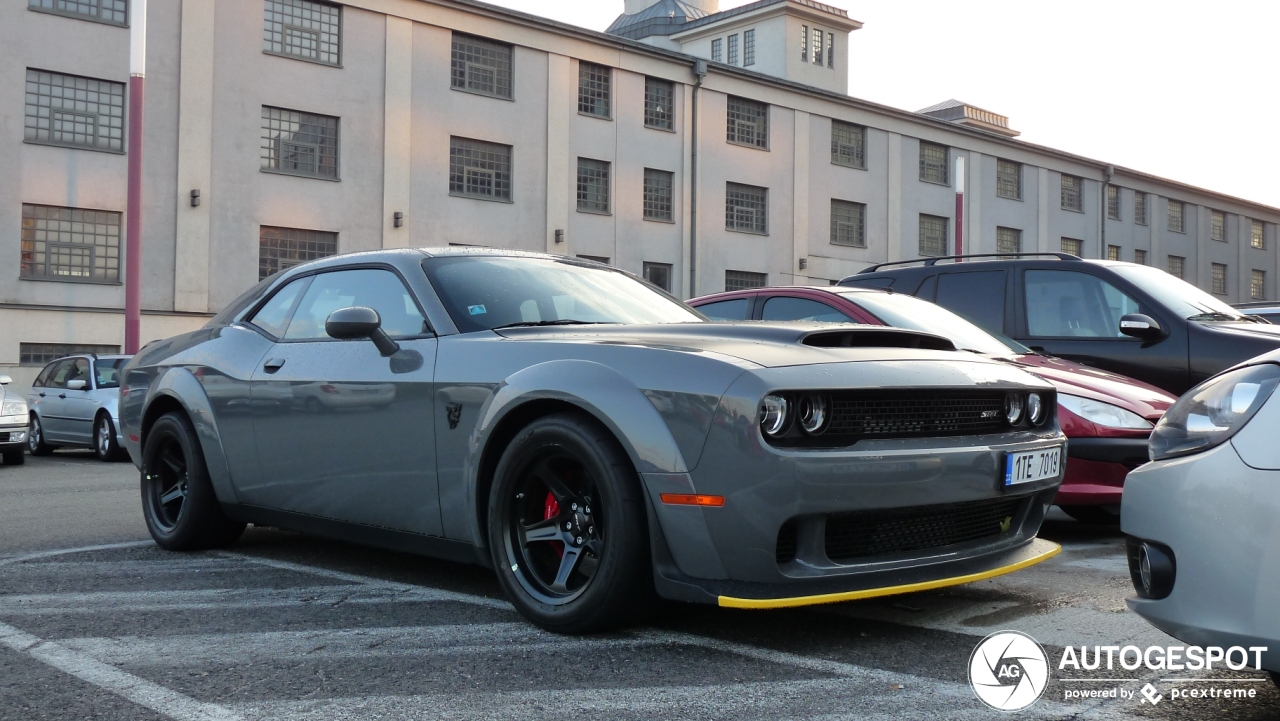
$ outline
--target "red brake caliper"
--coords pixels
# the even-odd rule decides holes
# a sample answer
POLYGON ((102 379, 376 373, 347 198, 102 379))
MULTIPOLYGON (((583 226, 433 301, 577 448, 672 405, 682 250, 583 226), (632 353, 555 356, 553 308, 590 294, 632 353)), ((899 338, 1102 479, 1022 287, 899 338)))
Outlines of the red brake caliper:
MULTIPOLYGON (((560 512, 559 504, 552 493, 548 492, 544 504, 544 521, 558 516, 560 512)), ((552 541, 559 556, 563 557, 563 543, 558 541, 552 541)))

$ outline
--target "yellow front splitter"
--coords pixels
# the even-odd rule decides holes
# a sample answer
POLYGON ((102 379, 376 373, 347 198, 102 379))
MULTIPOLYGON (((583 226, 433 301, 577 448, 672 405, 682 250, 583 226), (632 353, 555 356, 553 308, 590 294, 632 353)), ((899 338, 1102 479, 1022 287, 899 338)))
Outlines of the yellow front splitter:
POLYGON ((1024 569, 1056 556, 1062 550, 1061 545, 1037 538, 1033 543, 1034 555, 1011 564, 976 573, 924 582, 853 591, 795 597, 770 599, 753 599, 722 596, 718 597, 718 606, 725 607, 751 609, 773 609, 849 601, 930 590, 969 583, 996 577, 1024 569))

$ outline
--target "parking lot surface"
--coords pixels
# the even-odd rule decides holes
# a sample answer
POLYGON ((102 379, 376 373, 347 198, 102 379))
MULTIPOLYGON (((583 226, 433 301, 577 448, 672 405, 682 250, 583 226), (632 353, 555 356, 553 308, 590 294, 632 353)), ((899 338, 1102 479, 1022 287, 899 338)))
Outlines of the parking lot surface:
POLYGON ((129 463, 99 464, 87 453, 65 451, 0 470, 0 719, 564 719, 875 718, 986 719, 997 714, 977 700, 966 678, 974 646, 989 633, 1009 628, 1033 635, 1049 653, 1052 679, 1040 701, 1015 717, 1065 719, 1158 718, 1280 718, 1280 693, 1257 673, 1214 673, 1215 684, 1256 690, 1250 699, 1171 699, 1169 689, 1190 685, 1191 672, 1111 671, 1111 684, 1080 681, 1104 672, 1060 672, 1055 665, 1064 646, 1177 644, 1125 608, 1131 589, 1118 530, 1081 525, 1056 513, 1041 534, 1063 544, 1065 552, 1037 567, 997 579, 940 591, 785 611, 743 611, 672 604, 642 628, 585 638, 550 635, 524 622, 502 597, 489 571, 254 526, 228 551, 188 554, 165 553, 149 541, 138 507, 137 472, 129 463), (1065 702, 1066 689, 1116 687, 1135 693, 1132 698, 1065 702), (1154 706, 1136 692, 1149 682, 1163 695, 1154 706))

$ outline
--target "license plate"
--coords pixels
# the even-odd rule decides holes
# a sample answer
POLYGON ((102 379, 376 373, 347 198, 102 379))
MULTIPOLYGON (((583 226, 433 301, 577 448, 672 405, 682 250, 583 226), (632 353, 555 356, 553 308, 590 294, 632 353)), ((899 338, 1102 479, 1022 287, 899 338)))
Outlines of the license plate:
POLYGON ((1030 451, 1006 454, 1005 485, 1009 486, 1057 477, 1060 473, 1062 451, 1061 446, 1030 451))

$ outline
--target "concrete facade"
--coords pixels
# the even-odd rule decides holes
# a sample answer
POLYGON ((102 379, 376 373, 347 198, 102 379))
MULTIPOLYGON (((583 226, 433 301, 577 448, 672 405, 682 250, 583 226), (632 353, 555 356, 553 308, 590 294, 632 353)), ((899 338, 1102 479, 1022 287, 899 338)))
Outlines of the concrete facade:
MULTIPOLYGON (((874 263, 919 257, 919 215, 947 217, 949 248, 954 248, 954 188, 920 180, 920 143, 949 147, 949 173, 963 156, 966 176, 965 252, 995 252, 996 227, 1018 228, 1024 251, 1057 251, 1063 238, 1080 240, 1086 257, 1104 257, 1112 244, 1126 261, 1143 249, 1149 264, 1164 268, 1168 255, 1186 257, 1186 279, 1210 291, 1212 263, 1227 265, 1227 302, 1249 301, 1252 270, 1266 272, 1265 298, 1276 299, 1280 210, 1120 168, 1111 169, 1110 182, 1120 189, 1120 220, 1103 220, 1108 164, 953 123, 870 103, 789 79, 797 68, 765 74, 766 35, 787 38, 776 51, 800 61, 797 16, 816 13, 812 3, 782 0, 759 20, 789 24, 777 33, 757 31, 758 68, 710 64, 705 78, 695 74, 695 57, 466 0, 344 0, 341 6, 341 64, 329 65, 263 52, 263 0, 152 0, 149 12, 142 300, 144 342, 199 326, 258 279, 260 226, 336 232, 338 252, 458 243, 596 256, 639 275, 645 262, 671 265, 671 291, 682 297, 724 290, 727 269, 767 274, 768 284, 828 283, 874 263), (334 116, 341 121, 337 179, 302 177, 259 169, 263 105, 334 116), (449 194, 451 136, 512 146, 512 195, 510 203, 449 194), (513 98, 495 98, 450 87, 451 37, 457 31, 513 46, 513 98), (763 235, 726 230, 726 183, 768 188, 768 233, 763 235), (768 149, 727 143, 727 108, 731 95, 768 104, 768 149), (579 212, 576 200, 577 158, 611 162, 610 214, 579 212), (612 67, 610 118, 578 113, 578 65, 584 61, 612 67), (831 244, 831 200, 864 203, 866 248, 831 244), (643 219, 644 168, 672 172, 674 223, 643 219), (674 129, 661 131, 644 125, 645 77, 675 84, 674 129), (865 169, 834 164, 830 155, 833 119, 865 127, 865 169), (1007 199, 995 193, 998 158, 1022 164, 1021 199, 1007 199), (1061 208, 1062 174, 1083 178, 1083 213, 1061 208), (1167 199, 1187 204, 1184 233, 1167 230, 1167 199), (1210 240, 1210 214, 1216 210, 1227 215, 1226 242, 1210 240), (1133 219, 1133 192, 1148 193, 1146 225, 1133 219), (1251 248, 1249 227, 1254 219, 1264 222, 1265 248, 1251 248)), ((125 211, 126 154, 24 143, 24 77, 28 68, 127 82, 128 28, 32 10, 17 1, 0 6, 0 169, 0 258, 19 259, 23 203, 125 211)), ((22 277, 17 262, 0 263, 0 370, 26 385, 39 367, 20 364, 20 346, 29 343, 121 345, 123 338, 123 285, 22 277)), ((838 33, 836 73, 847 81, 848 32, 838 33)), ((726 19, 737 33, 750 28, 750 13, 726 19)))

